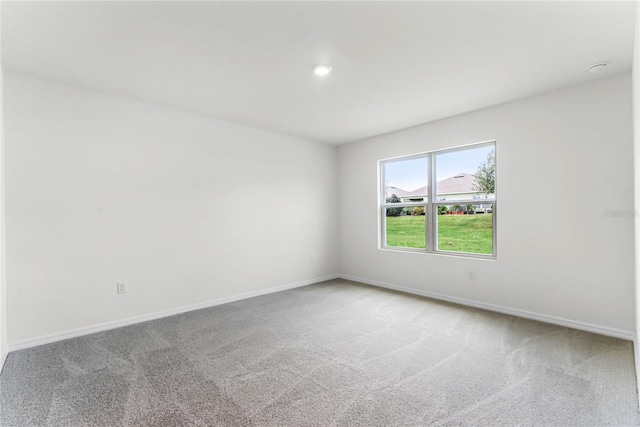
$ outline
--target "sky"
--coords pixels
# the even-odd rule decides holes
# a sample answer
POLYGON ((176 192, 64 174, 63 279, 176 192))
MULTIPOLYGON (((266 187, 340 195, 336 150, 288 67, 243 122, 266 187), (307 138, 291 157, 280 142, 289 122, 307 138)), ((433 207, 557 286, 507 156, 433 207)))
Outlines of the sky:
MULTIPOLYGON (((436 157, 436 172, 438 181, 448 178, 463 172, 475 174, 480 164, 485 161, 489 152, 494 149, 494 145, 484 145, 479 147, 462 150, 439 153, 435 153, 436 157)), ((400 188, 409 192, 427 185, 427 158, 418 159, 395 161, 389 162, 385 164, 385 176, 387 185, 400 188)))

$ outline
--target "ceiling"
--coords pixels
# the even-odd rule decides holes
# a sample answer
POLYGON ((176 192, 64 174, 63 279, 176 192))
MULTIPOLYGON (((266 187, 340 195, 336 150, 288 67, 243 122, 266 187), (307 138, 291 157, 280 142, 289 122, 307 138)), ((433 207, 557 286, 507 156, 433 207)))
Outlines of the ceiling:
POLYGON ((4 69, 251 126, 331 144, 341 144, 559 88, 631 70, 633 50, 635 3, 610 1, 586 2, 193 2, 2 2, 2 65, 4 69), (318 62, 330 64, 334 72, 322 79, 311 72, 318 62), (605 73, 587 74, 587 67, 602 60, 610 63, 605 73))

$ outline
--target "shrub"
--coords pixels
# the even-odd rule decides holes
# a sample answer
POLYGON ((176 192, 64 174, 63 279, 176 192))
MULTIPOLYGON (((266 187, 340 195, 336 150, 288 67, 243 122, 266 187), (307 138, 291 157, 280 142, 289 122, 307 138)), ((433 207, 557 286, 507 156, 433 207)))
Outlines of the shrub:
POLYGON ((443 215, 446 214, 447 210, 447 207, 443 205, 439 205, 441 206, 438 206, 438 213, 439 215, 443 215))
POLYGON ((418 207, 414 207, 412 212, 411 215, 416 216, 421 215, 425 215, 424 207, 420 206, 416 206, 418 207))
MULTIPOLYGON (((403 210, 402 206, 397 208, 387 208, 387 212, 386 215, 390 217, 393 217, 400 216, 403 210)), ((392 196, 386 199, 387 204, 388 203, 400 203, 401 201, 399 197, 395 194, 392 194, 392 196)))

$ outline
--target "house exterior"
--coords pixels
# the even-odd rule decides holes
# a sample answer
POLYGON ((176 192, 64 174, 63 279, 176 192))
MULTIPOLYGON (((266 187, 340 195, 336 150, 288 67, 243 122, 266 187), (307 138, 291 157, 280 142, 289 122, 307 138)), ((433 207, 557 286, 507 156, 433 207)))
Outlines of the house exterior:
POLYGON ((385 189, 385 197, 388 198, 395 194, 397 197, 401 198, 405 195, 409 192, 405 190, 394 186, 386 186, 385 189))
MULTIPOLYGON (((460 173, 436 183, 437 201, 442 202, 450 200, 454 201, 467 200, 473 205, 476 212, 491 212, 491 205, 487 204, 479 203, 480 201, 493 198, 492 195, 487 195, 477 190, 475 184, 475 175, 467 173, 460 173)), ((424 201, 427 197, 427 187, 425 186, 411 191, 407 191, 396 187, 388 186, 386 189, 386 197, 391 197, 392 194, 396 194, 403 203, 418 202, 424 201)))

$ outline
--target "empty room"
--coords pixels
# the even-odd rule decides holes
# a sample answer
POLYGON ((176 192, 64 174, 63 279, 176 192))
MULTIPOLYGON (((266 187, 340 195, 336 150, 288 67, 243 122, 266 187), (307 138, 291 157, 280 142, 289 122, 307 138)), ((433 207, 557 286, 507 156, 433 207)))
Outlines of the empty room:
POLYGON ((282 1, 1 1, 0 426, 640 426, 637 379, 639 315, 640 85, 640 8, 637 1, 428 1, 420 2, 282 1))

